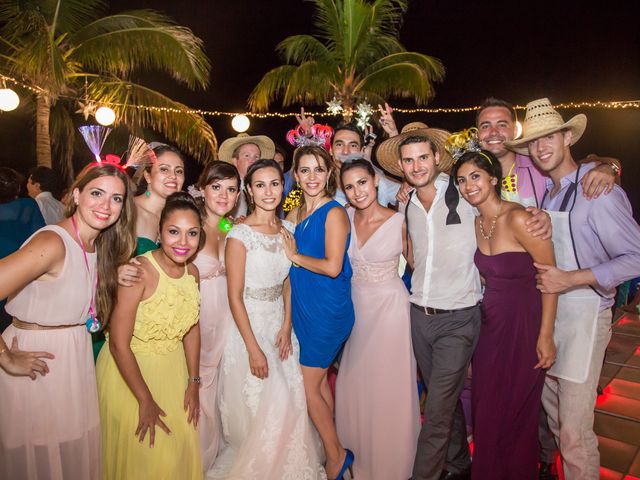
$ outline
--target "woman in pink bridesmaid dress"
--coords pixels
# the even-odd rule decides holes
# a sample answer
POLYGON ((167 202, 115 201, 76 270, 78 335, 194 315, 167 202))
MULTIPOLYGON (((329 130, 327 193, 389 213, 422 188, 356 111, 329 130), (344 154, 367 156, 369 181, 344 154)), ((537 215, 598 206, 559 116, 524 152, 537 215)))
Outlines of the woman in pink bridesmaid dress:
POLYGON ((419 407, 416 383, 416 368, 411 339, 408 292, 398 274, 399 258, 403 251, 404 216, 381 206, 377 201, 375 172, 367 160, 357 160, 342 164, 341 175, 343 189, 352 208, 348 210, 351 223, 351 239, 348 251, 353 270, 352 295, 356 320, 342 355, 336 383, 336 424, 340 441, 355 451, 354 478, 370 480, 406 479, 411 477, 420 425, 419 407))
POLYGON ((72 196, 66 212, 67 217, 58 224, 44 227, 27 240, 21 249, 0 261, 0 298, 10 297, 5 308, 14 321, 4 332, 0 343, 0 479, 97 480, 101 478, 100 430, 95 368, 92 356, 91 338, 88 329, 98 317, 104 323, 108 319, 114 303, 117 275, 114 266, 127 260, 135 249, 133 193, 127 176, 118 166, 93 164, 84 170, 71 188, 72 196))
POLYGON ((208 165, 202 173, 197 184, 198 189, 197 194, 201 195, 204 217, 206 241, 193 262, 199 270, 201 299, 200 308, 201 353, 200 358, 200 374, 201 378, 199 432, 204 473, 212 468, 218 452, 222 428, 217 403, 218 368, 220 364, 229 328, 233 323, 227 297, 226 271, 224 264, 224 247, 226 235, 232 223, 224 217, 235 207, 239 195, 240 179, 237 169, 231 164, 220 161, 214 161, 208 165))

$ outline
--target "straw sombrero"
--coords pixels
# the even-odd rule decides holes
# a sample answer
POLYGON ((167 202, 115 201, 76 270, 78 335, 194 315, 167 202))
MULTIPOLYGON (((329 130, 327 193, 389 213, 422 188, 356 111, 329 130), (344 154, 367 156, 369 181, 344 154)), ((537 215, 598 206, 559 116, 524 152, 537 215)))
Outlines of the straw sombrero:
POLYGON ((553 107, 548 98, 543 98, 527 103, 525 118, 523 122, 523 132, 522 136, 516 140, 505 142, 505 146, 511 150, 524 155, 529 155, 528 143, 533 140, 537 139, 552 133, 567 129, 572 132, 572 138, 571 145, 575 144, 583 134, 586 128, 587 120, 585 114, 578 114, 565 123, 562 117, 553 107))
POLYGON ((377 150, 376 155, 377 161, 382 168, 391 174, 396 176, 403 177, 403 173, 398 163, 400 159, 398 150, 400 143, 410 136, 421 135, 428 137, 436 146, 440 157, 440 161, 437 169, 442 172, 448 171, 453 165, 453 159, 444 147, 445 141, 451 135, 448 131, 434 128, 430 128, 425 124, 421 122, 413 122, 404 126, 400 134, 390 138, 383 142, 377 150))
POLYGON ((231 163, 232 155, 237 148, 245 144, 256 144, 260 150, 260 158, 271 159, 275 156, 275 146, 273 141, 269 137, 262 135, 250 136, 244 132, 234 137, 228 138, 221 144, 218 151, 219 159, 228 163, 231 163))

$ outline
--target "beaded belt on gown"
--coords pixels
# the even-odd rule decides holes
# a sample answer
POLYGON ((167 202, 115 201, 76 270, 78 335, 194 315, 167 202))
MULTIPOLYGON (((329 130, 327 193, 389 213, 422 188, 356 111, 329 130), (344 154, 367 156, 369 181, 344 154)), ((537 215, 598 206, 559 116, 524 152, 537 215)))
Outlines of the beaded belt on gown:
POLYGON ((353 274, 352 279, 356 281, 379 282, 398 277, 398 272, 399 258, 397 257, 388 261, 378 262, 365 262, 355 259, 350 260, 352 266, 353 274))
POLYGON ((274 301, 282 296, 283 286, 284 285, 280 284, 269 287, 263 288, 257 288, 245 287, 244 294, 247 298, 262 301, 274 301))

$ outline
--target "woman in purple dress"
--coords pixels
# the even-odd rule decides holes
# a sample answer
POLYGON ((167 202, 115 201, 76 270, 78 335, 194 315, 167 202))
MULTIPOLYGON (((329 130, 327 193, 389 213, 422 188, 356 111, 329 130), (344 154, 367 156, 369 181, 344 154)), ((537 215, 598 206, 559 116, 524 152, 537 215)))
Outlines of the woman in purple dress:
POLYGON ((552 242, 529 234, 525 222, 531 215, 519 204, 501 200, 499 180, 501 176, 499 161, 488 151, 476 149, 466 151, 456 162, 452 174, 458 183, 461 195, 480 212, 476 220, 476 235, 478 246, 475 256, 475 262, 484 280, 485 288, 482 310, 483 316, 479 339, 472 362, 472 404, 475 448, 472 466, 472 478, 482 480, 536 479, 538 455, 538 420, 545 371, 554 361, 556 352, 553 337, 557 295, 541 294, 536 287, 536 272, 534 261, 539 263, 554 262, 552 242))

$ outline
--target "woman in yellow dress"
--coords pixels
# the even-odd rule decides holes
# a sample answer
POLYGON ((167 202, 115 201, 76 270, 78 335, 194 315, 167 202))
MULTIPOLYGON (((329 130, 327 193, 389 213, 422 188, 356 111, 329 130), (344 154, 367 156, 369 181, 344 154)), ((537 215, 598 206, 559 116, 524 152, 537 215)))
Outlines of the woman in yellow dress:
POLYGON ((143 273, 141 281, 129 287, 119 287, 117 304, 112 315, 106 349, 102 349, 97 362, 98 391, 102 424, 104 479, 202 479, 202 469, 198 434, 196 430, 199 408, 199 369, 200 335, 198 320, 199 297, 197 268, 186 263, 197 251, 201 235, 202 222, 198 208, 188 194, 180 192, 170 195, 160 217, 161 247, 138 257, 143 273))

